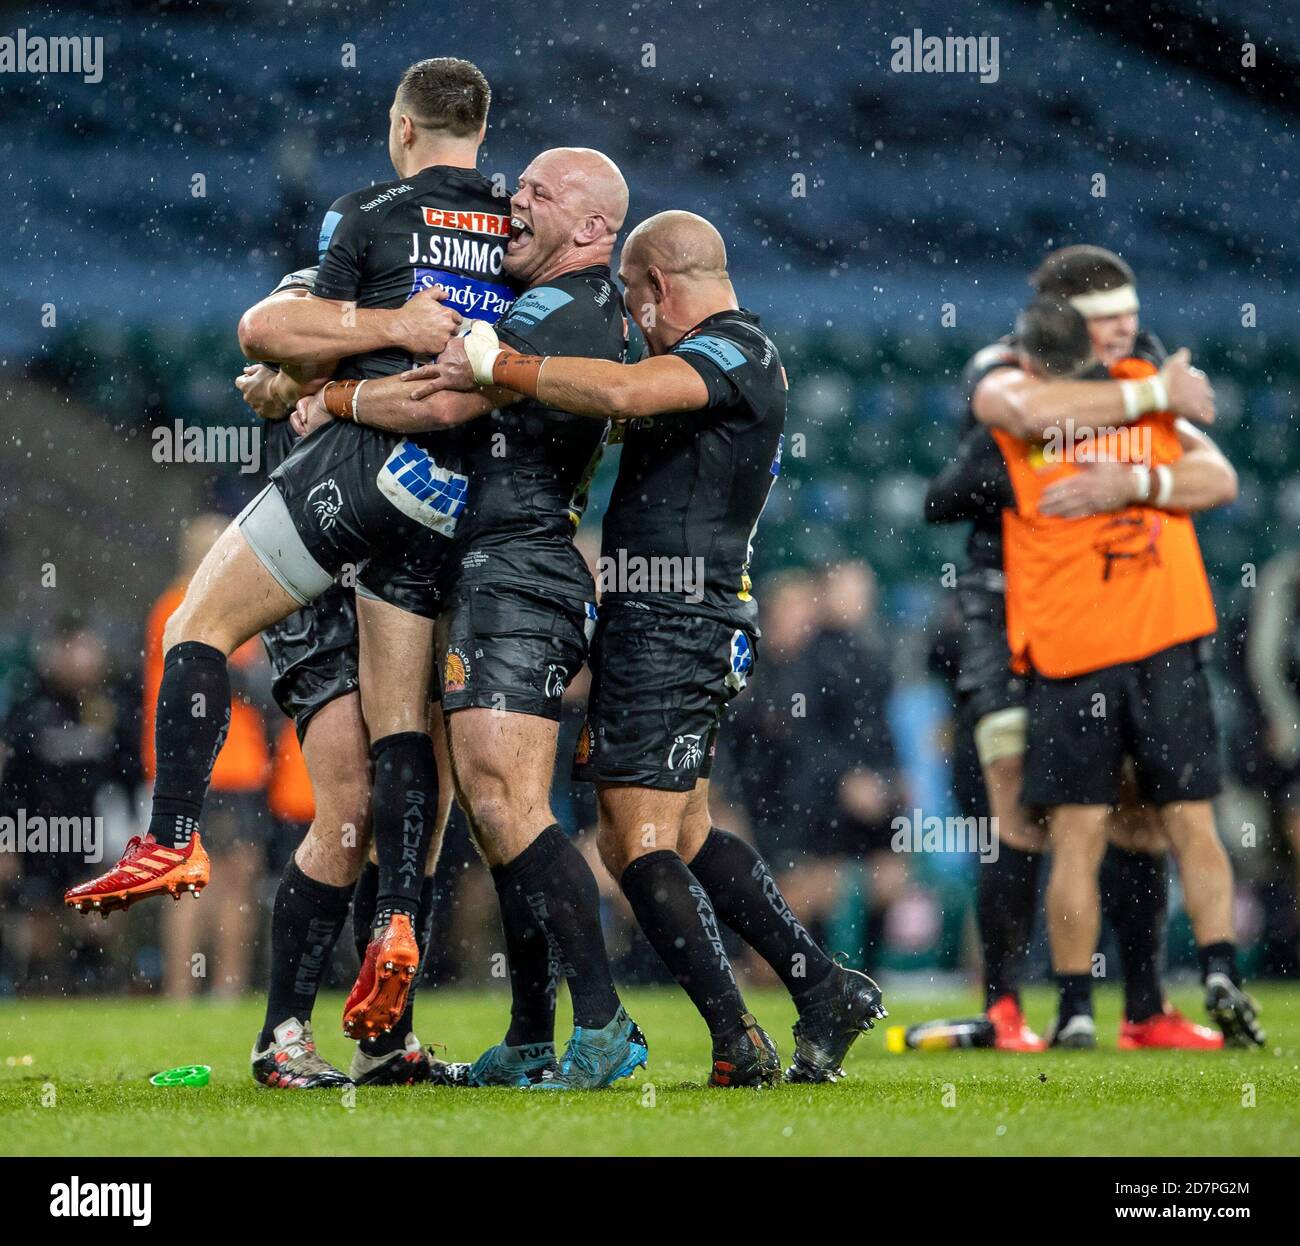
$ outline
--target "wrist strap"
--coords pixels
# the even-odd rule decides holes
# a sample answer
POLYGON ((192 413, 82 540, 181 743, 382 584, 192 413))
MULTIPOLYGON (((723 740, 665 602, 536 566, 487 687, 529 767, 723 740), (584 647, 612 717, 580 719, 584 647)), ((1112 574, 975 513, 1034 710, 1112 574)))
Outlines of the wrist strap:
POLYGON ((1131 469, 1138 481, 1137 496, 1137 501, 1142 503, 1149 502, 1151 493, 1151 470, 1143 465, 1134 465, 1131 469))
POLYGON ((330 381, 321 392, 325 406, 330 415, 343 420, 356 420, 356 394, 364 382, 356 380, 330 381))
POLYGON ((1166 465, 1160 465, 1155 468, 1155 473, 1158 483, 1154 504, 1156 508, 1166 508, 1173 492, 1174 480, 1172 468, 1166 465))
POLYGON ((538 384, 545 356, 525 355, 503 346, 492 364, 492 383, 530 397, 537 398, 538 384))
POLYGON ((1120 382, 1120 390, 1123 401, 1126 421, 1130 422, 1149 412, 1162 411, 1168 409, 1168 396, 1167 387, 1162 376, 1157 374, 1143 379, 1124 380, 1120 382))

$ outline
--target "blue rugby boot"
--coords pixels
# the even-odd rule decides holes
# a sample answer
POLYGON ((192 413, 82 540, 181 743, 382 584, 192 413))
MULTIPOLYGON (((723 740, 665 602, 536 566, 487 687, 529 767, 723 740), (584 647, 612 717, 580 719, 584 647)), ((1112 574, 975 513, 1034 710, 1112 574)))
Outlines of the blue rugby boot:
POLYGON ((502 1042, 488 1049, 470 1065, 465 1084, 474 1088, 497 1087, 527 1088, 534 1084, 546 1073, 556 1069, 554 1043, 525 1044, 514 1046, 502 1042))
POLYGON ((621 1006, 614 1018, 600 1030, 576 1027, 557 1068, 546 1073, 533 1085, 532 1089, 571 1090, 596 1090, 608 1087, 621 1078, 630 1077, 638 1067, 645 1067, 648 1057, 648 1047, 644 1034, 621 1006))

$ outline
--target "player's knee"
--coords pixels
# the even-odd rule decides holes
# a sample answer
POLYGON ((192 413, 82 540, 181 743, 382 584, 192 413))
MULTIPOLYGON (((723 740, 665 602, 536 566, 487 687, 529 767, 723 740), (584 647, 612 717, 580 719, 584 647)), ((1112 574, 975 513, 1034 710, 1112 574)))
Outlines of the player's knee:
POLYGON ((163 631, 163 654, 176 645, 187 642, 203 643, 219 650, 228 657, 237 644, 218 620, 210 619, 200 603, 192 601, 189 595, 167 619, 163 631))

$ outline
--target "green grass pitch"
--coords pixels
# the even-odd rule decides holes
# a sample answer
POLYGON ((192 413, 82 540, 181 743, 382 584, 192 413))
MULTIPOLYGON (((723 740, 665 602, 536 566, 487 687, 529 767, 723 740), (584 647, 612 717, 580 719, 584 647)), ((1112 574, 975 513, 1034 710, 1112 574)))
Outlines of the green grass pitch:
MULTIPOLYGON (((1243 1155, 1300 1153, 1300 989, 1267 986, 1258 992, 1271 1040, 1264 1051, 1191 1054, 1114 1051, 1118 996, 1108 989, 1098 996, 1103 1048, 1094 1053, 1017 1056, 985 1051, 892 1056, 884 1051, 882 1027, 858 1040, 847 1064, 849 1078, 837 1085, 726 1092, 703 1087, 709 1053, 705 1031, 684 996, 674 990, 631 991, 626 1002, 649 1038, 651 1067, 608 1091, 587 1095, 418 1088, 359 1089, 350 1108, 341 1092, 295 1093, 262 1090, 248 1077, 247 1054, 261 1017, 259 1003, 173 1005, 151 1000, 8 1001, 0 1006, 0 1155, 287 1154, 564 1155, 1243 1155), (163 1067, 210 1063, 213 1082, 204 1089, 154 1089, 146 1078, 163 1067)), ((470 1059, 502 1033, 507 1001, 500 993, 425 991, 417 1008, 422 1037, 446 1044, 448 1059, 470 1059)), ((973 1012, 974 994, 911 996, 886 992, 891 1024, 973 1012)), ((788 1057, 793 1011, 783 993, 750 991, 750 1003, 788 1057)), ((346 1069, 350 1046, 336 1029, 341 1000, 331 995, 316 1008, 316 1027, 322 1053, 346 1069)), ((1039 990, 1026 1001, 1031 1021, 1045 1022, 1052 998, 1039 990)), ((1188 1016, 1200 1015, 1195 991, 1173 995, 1188 1016)))

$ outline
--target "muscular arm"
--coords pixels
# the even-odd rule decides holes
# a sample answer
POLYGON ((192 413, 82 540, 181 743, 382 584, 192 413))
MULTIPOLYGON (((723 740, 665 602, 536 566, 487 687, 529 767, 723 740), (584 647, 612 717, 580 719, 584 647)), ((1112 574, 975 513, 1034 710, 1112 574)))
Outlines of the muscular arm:
POLYGON ((246 357, 316 374, 331 371, 338 360, 375 350, 393 348, 434 355, 442 350, 461 317, 451 309, 442 307, 435 290, 421 292, 398 309, 370 309, 288 290, 265 298, 243 313, 238 328, 239 344, 246 357))
POLYGON ((510 391, 493 387, 468 394, 449 391, 440 392, 416 401, 410 396, 417 383, 403 380, 399 375, 365 382, 357 403, 358 423, 398 433, 428 431, 460 425, 496 409, 519 401, 520 396, 510 391))
POLYGON ((1041 440, 1049 429, 1062 426, 1068 418, 1078 428, 1113 427, 1128 423, 1119 381, 1042 380, 1018 368, 1002 367, 984 377, 973 392, 971 406, 976 419, 988 427, 998 428, 1028 440, 1041 440))
POLYGON ((1175 422, 1175 429, 1184 454, 1172 467, 1174 485, 1171 495, 1164 509, 1195 513, 1233 502, 1238 494, 1238 478, 1234 468, 1214 442, 1203 432, 1181 418, 1175 422))

